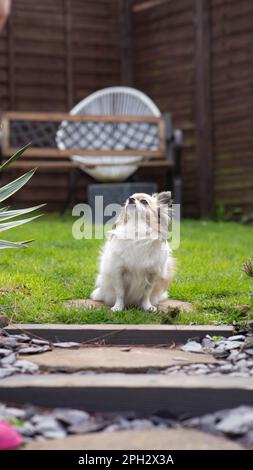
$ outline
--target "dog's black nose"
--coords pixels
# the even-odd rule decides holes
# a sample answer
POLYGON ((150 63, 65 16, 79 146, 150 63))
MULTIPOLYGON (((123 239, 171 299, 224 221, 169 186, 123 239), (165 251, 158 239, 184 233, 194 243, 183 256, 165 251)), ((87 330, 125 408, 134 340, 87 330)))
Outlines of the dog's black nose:
POLYGON ((129 204, 135 204, 135 199, 131 197, 130 196, 128 200, 129 204))

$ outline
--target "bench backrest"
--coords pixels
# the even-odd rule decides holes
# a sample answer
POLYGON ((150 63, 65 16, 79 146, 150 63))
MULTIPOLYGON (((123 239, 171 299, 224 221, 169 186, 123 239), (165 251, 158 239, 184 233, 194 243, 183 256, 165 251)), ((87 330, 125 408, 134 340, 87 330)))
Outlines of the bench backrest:
POLYGON ((2 114, 2 155, 6 158, 31 141, 31 148, 26 151, 25 157, 35 157, 41 159, 67 159, 73 155, 106 157, 107 156, 126 156, 141 157, 149 159, 166 159, 166 128, 164 119, 160 117, 148 116, 78 115, 71 115, 67 113, 45 113, 23 112, 7 112, 2 114))

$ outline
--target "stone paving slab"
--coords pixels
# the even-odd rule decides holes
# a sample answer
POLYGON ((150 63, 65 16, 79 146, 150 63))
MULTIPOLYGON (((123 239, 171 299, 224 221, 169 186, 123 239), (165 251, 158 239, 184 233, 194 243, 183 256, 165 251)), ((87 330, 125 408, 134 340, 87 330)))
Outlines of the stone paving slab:
POLYGON ((125 431, 106 433, 96 433, 77 436, 71 436, 58 440, 49 440, 31 443, 25 446, 24 450, 82 450, 85 454, 85 450, 132 450, 245 450, 242 446, 226 439, 191 429, 170 429, 168 430, 125 431))
POLYGON ((133 411, 149 415, 160 410, 169 410, 176 416, 186 415, 191 416, 196 416, 224 409, 237 407, 242 404, 253 406, 253 377, 248 378, 195 376, 179 375, 175 376, 140 374, 131 374, 110 373, 106 374, 84 375, 53 374, 32 376, 28 375, 14 376, 0 380, 0 401, 15 404, 33 403, 34 405, 48 407, 73 407, 83 409, 89 412, 133 411))
MULTIPOLYGON (((171 299, 167 299, 158 305, 158 311, 170 314, 175 315, 180 312, 184 311, 185 312, 191 312, 193 309, 193 305, 189 302, 171 299)), ((87 310, 88 309, 97 309, 106 308, 111 308, 104 304, 104 302, 99 301, 95 301, 91 299, 73 299, 75 300, 70 300, 64 303, 65 308, 75 308, 87 310)))
POLYGON ((60 341, 95 342, 102 342, 106 344, 116 344, 121 345, 125 344, 146 345, 170 344, 174 342, 177 344, 184 343, 190 338, 197 337, 204 338, 207 334, 211 336, 215 335, 220 336, 231 336, 233 332, 233 327, 224 325, 186 325, 148 324, 89 324, 15 324, 7 326, 6 331, 11 334, 18 334, 25 332, 40 338, 46 339, 53 342, 60 341))
MULTIPOLYGON (((45 369, 51 369, 71 371, 86 370, 122 372, 138 372, 145 371, 150 368, 162 369, 174 365, 182 365, 196 363, 203 363, 208 364, 217 362, 213 356, 206 354, 186 352, 175 349, 161 348, 154 348, 134 347, 130 348, 110 347, 85 347, 77 350, 69 349, 55 349, 52 351, 37 355, 29 355, 29 361, 34 363, 45 369)), ((28 358, 20 355, 20 359, 28 358)))

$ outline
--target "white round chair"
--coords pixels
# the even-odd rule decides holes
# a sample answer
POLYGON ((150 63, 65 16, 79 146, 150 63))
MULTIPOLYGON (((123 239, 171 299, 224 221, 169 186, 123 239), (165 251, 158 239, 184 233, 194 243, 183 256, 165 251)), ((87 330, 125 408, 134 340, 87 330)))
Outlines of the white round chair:
MULTIPOLYGON (((157 127, 144 122, 137 123, 137 122, 128 123, 122 122, 115 123, 111 122, 83 122, 78 124, 78 146, 80 149, 109 150, 157 150, 159 145, 157 131, 157 127)), ((157 117, 161 116, 160 111, 150 98, 140 91, 130 87, 110 87, 95 92, 77 104, 70 112, 71 115, 123 115, 144 116, 151 115, 157 117)), ((100 157, 75 155, 71 158, 84 171, 100 182, 124 181, 137 170, 138 165, 128 165, 142 160, 142 157, 136 156, 106 156, 100 157), (88 168, 86 164, 91 164, 98 165, 93 168, 88 168), (99 166, 100 163, 106 163, 108 166, 99 166), (124 166, 122 163, 129 164, 124 166)), ((72 142, 70 136, 77 131, 76 123, 66 122, 61 123, 57 133, 56 140, 58 148, 63 149, 71 148, 72 142)))

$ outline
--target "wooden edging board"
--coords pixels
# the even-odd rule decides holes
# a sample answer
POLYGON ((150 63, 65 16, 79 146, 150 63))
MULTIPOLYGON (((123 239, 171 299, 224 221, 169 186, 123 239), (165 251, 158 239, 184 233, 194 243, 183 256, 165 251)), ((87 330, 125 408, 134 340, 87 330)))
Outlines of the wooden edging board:
POLYGON ((69 325, 63 324, 14 324, 6 327, 5 330, 11 334, 17 334, 21 332, 25 332, 39 338, 43 338, 53 342, 58 341, 69 341, 121 345, 143 345, 180 344, 185 342, 191 338, 202 338, 207 335, 214 336, 223 336, 227 337, 233 334, 233 327, 229 326, 199 325, 195 326, 181 325, 167 325, 145 324, 140 325, 108 324, 103 325, 97 324, 73 324, 69 325))
POLYGON ((19 404, 30 403, 34 405, 46 407, 72 407, 84 409, 89 412, 115 412, 134 411, 147 415, 166 410, 177 416, 191 416, 214 412, 223 409, 236 407, 242 404, 253 406, 253 377, 248 378, 195 376, 191 377, 183 375, 173 376, 159 375, 110 373, 108 374, 86 375, 78 375, 54 374, 34 376, 25 375, 6 378, 1 381, 0 392, 0 401, 7 403, 19 404))

